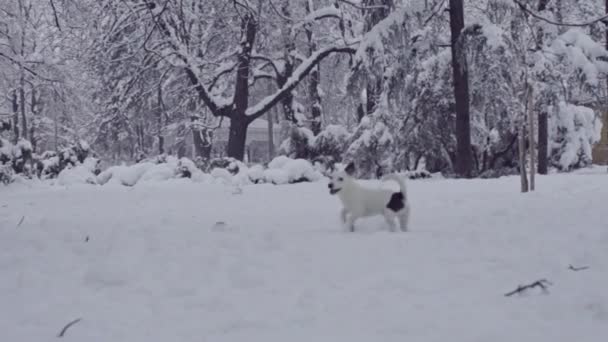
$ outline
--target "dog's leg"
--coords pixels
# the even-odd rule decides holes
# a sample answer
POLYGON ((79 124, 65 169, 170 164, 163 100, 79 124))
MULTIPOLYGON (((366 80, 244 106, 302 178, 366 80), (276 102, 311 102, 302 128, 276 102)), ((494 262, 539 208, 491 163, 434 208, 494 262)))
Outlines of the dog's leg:
POLYGON ((346 222, 346 226, 347 228, 350 232, 354 232, 355 229, 354 224, 356 219, 352 213, 347 217, 346 222))
POLYGON ((399 214, 399 217, 400 227, 403 232, 406 232, 408 229, 408 223, 410 214, 410 210, 409 205, 406 205, 399 214))
POLYGON ((389 209, 385 209, 383 215, 391 231, 394 232, 396 231, 395 216, 394 212, 393 212, 389 209))
POLYGON ((348 212, 345 208, 342 208, 340 215, 341 219, 341 221, 344 225, 346 223, 348 212))

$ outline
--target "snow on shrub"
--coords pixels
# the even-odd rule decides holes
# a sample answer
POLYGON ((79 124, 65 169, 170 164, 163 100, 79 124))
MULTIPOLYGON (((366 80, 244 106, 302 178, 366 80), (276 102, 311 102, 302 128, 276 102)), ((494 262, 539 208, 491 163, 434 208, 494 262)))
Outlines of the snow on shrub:
POLYGON ((280 184, 303 182, 313 182, 319 180, 322 176, 313 166, 310 162, 304 159, 291 159, 284 156, 278 156, 271 161, 268 166, 268 169, 264 171, 264 177, 267 183, 280 184))
POLYGON ((97 184, 96 172, 99 168, 100 160, 95 158, 86 158, 84 162, 73 167, 69 166, 62 170, 57 177, 57 183, 64 186, 76 184, 97 184))
POLYGON ((39 176, 44 179, 52 179, 57 178, 60 173, 65 169, 69 167, 74 167, 80 163, 83 163, 90 153, 90 148, 87 142, 82 140, 63 149, 58 153, 54 151, 47 151, 36 157, 36 167, 39 176))
POLYGON ((0 182, 7 184, 13 181, 16 174, 21 174, 24 176, 28 177, 32 174, 29 162, 32 158, 32 146, 30 142, 22 139, 15 145, 12 144, 7 140, 0 138, 0 182))
POLYGON ((392 144, 394 140, 389 128, 381 121, 364 117, 353 137, 353 141, 348 148, 344 159, 349 162, 354 162, 356 166, 357 176, 363 178, 378 177, 384 174, 392 171, 392 157, 393 153, 392 144))
POLYGON ((313 145, 313 153, 317 156, 323 156, 332 157, 335 161, 340 161, 342 156, 348 145, 348 142, 350 135, 344 126, 338 125, 329 125, 315 137, 313 145))
POLYGON ((294 125, 290 128, 289 137, 282 142, 279 148, 279 153, 295 159, 300 158, 310 158, 313 153, 312 152, 315 139, 314 133, 309 129, 305 127, 299 127, 294 125))
POLYGON ((129 166, 123 165, 111 167, 97 175, 97 182, 102 185, 109 184, 114 184, 128 186, 134 186, 146 172, 153 168, 155 164, 148 162, 144 162, 129 166))
POLYGON ((560 170, 566 171, 590 165, 592 161, 592 146, 600 140, 601 134, 602 123, 596 112, 589 108, 561 102, 556 108, 554 117, 550 121, 550 156, 552 164, 560 170))

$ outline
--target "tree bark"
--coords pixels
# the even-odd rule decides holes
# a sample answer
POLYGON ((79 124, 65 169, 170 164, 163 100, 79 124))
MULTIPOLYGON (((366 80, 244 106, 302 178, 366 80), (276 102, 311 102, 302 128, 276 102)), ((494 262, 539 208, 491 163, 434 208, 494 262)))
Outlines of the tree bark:
POLYGON ((20 80, 19 95, 19 99, 20 105, 22 134, 23 138, 27 140, 28 138, 28 133, 27 129, 28 129, 27 123, 26 112, 25 103, 26 105, 25 96, 25 75, 23 70, 22 69, 20 80))
POLYGON ((268 138, 268 160, 272 160, 273 159, 275 154, 274 137, 274 121, 273 113, 272 111, 268 111, 267 116, 268 138))
MULTIPOLYGON (((541 104, 542 107, 538 116, 538 173, 544 175, 548 174, 548 114, 545 105, 541 104)), ((545 11, 550 0, 539 0, 538 9, 539 12, 545 11)), ((543 38, 544 32, 541 26, 539 30, 538 47, 540 49, 544 43, 543 38)))
POLYGON ((528 123, 529 127, 528 131, 529 137, 529 146, 530 168, 530 178, 529 185, 530 191, 535 191, 535 156, 536 146, 534 134, 535 130, 535 125, 533 103, 533 90, 531 85, 528 85, 528 113, 528 123))
POLYGON ((12 93, 12 100, 13 122, 13 131, 14 135, 13 140, 15 144, 19 141, 20 137, 19 118, 19 107, 17 91, 15 88, 12 93))
POLYGON ((456 108, 456 141, 457 145, 456 166, 456 174, 460 177, 468 178, 472 177, 472 158, 470 128, 470 112, 467 64, 464 49, 464 40, 460 37, 464 26, 464 17, 463 0, 450 0, 450 16, 451 38, 452 61, 454 92, 456 108))
POLYGON ((228 156, 242 161, 244 157, 247 131, 250 120, 245 114, 249 103, 249 86, 251 59, 251 54, 254 44, 257 31, 257 24, 253 15, 249 13, 243 17, 241 25, 241 31, 244 35, 241 45, 241 49, 238 55, 238 63, 236 75, 234 102, 233 109, 230 114, 230 124, 227 151, 228 156))
POLYGON ((158 104, 157 113, 157 129, 158 149, 158 153, 161 155, 165 153, 164 144, 164 137, 162 134, 163 123, 162 125, 163 111, 162 88, 162 83, 160 79, 159 82, 157 96, 157 106, 158 104))
POLYGON ((37 148, 37 142, 38 142, 35 136, 35 133, 37 121, 36 117, 37 117, 39 113, 38 110, 38 102, 36 96, 36 90, 32 87, 31 97, 30 110, 32 114, 32 121, 30 125, 30 135, 29 133, 31 143, 32 145, 33 152, 36 152, 37 148))
POLYGON ((243 116, 238 117, 232 117, 231 122, 229 129, 229 136, 227 150, 227 154, 228 156, 242 161, 244 157, 246 146, 246 141, 248 124, 247 117, 243 116))
MULTIPOLYGON (((320 80, 320 63, 311 71, 309 85, 309 94, 311 106, 311 129, 314 135, 318 135, 321 131, 322 121, 322 117, 321 96, 319 92, 320 80)), ((316 44, 314 40, 314 34, 311 27, 307 26, 306 32, 309 48, 309 57, 313 54, 316 49, 316 44)), ((312 0, 306 3, 307 13, 311 13, 314 9, 312 7, 312 0)))
POLYGON ((528 181, 526 169, 525 138, 525 119, 520 123, 519 132, 519 138, 518 136, 519 144, 518 148, 519 156, 520 171, 521 191, 523 193, 528 192, 528 181))

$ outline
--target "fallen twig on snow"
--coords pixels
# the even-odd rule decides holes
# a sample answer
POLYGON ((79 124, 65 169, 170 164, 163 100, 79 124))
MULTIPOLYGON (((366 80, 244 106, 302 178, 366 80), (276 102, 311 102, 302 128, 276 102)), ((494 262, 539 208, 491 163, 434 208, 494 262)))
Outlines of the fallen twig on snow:
POLYGON ((576 272, 585 270, 590 268, 589 266, 575 267, 571 265, 569 265, 568 269, 576 272))
POLYGON ((23 222, 24 222, 25 216, 22 216, 16 227, 16 228, 20 227, 23 222))
POLYGON ((514 290, 510 292, 505 294, 505 296, 509 297, 517 293, 522 293, 528 289, 530 289, 536 287, 540 287, 543 292, 547 293, 548 291, 547 287, 553 284, 546 279, 542 279, 527 285, 520 285, 514 290))
POLYGON ((75 324, 81 321, 83 319, 79 318, 70 322, 65 326, 64 327, 58 335, 57 337, 62 338, 65 334, 68 329, 75 324))

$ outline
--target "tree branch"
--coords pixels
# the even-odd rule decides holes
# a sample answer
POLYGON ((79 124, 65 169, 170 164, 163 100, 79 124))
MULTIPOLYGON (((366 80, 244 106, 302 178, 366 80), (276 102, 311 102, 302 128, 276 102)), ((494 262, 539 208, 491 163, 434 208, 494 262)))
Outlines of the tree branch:
POLYGON ((295 69, 292 75, 280 89, 274 94, 264 99, 254 106, 247 109, 245 114, 247 115, 250 122, 260 117, 275 105, 278 103, 294 89, 298 86, 301 81, 313 70, 316 65, 326 57, 333 53, 346 53, 353 54, 357 51, 351 47, 331 47, 316 52, 312 55, 295 69))
POLYGON ((548 288, 549 285, 553 284, 545 279, 542 279, 527 285, 520 285, 514 290, 505 294, 505 296, 509 297, 513 295, 518 293, 522 293, 528 289, 534 288, 535 287, 539 287, 544 293, 548 292, 547 288, 548 288))
POLYGON ((59 31, 61 31, 61 29, 58 17, 56 8, 53 0, 50 0, 50 5, 51 5, 54 17, 55 23, 59 31))
POLYGON ((64 327, 57 336, 57 337, 62 338, 70 327, 79 322, 83 319, 79 318, 70 322, 66 325, 64 327))
POLYGON ((27 71, 33 75, 45 81, 50 82, 58 82, 58 80, 47 78, 41 75, 30 68, 24 65, 20 62, 9 56, 1 52, 0 53, 0 57, 3 57, 7 59, 18 66, 23 67, 23 69, 27 71))
POLYGON ((608 15, 603 16, 595 19, 588 22, 578 23, 561 23, 544 17, 530 9, 524 4, 519 0, 512 0, 517 4, 519 8, 533 17, 540 20, 550 24, 558 26, 571 27, 585 27, 590 26, 599 22, 601 22, 608 25, 608 15))
POLYGON ((568 269, 576 272, 581 271, 588 269, 590 268, 587 266, 579 267, 575 267, 571 265, 569 265, 568 269))

